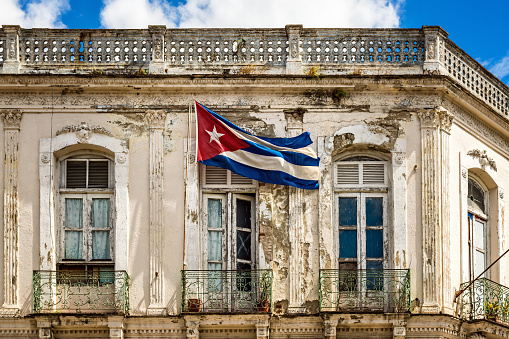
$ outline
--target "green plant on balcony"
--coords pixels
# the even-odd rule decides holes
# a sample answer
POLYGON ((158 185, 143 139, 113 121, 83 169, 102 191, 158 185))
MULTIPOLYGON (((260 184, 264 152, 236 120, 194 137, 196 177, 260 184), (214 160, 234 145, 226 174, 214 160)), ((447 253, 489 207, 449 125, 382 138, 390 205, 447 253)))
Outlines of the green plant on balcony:
POLYGON ((271 303, 270 298, 271 294, 272 282, 271 276, 269 272, 262 272, 259 282, 259 288, 257 302, 256 307, 257 311, 262 312, 269 312, 271 303))
POLYGON ((485 302, 485 315, 486 319, 494 321, 496 321, 500 310, 500 306, 498 302, 499 301, 487 302, 489 301, 485 302))

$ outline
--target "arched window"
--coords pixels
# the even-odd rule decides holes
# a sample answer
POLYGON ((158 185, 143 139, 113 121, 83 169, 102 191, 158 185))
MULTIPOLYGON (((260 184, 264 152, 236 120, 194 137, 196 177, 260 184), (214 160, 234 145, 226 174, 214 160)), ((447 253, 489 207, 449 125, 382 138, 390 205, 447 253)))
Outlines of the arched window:
POLYGON ((388 232, 387 199, 388 186, 387 161, 363 155, 345 158, 335 163, 334 180, 336 206, 335 208, 336 222, 338 229, 338 258, 340 270, 357 270, 372 269, 379 270, 387 268, 387 236, 388 232))
POLYGON ((101 271, 114 270, 114 231, 115 227, 114 198, 114 181, 113 176, 114 162, 108 155, 97 153, 83 152, 81 153, 73 153, 59 159, 60 178, 59 183, 59 212, 60 247, 58 265, 58 270, 101 271))
POLYGON ((488 238, 489 240, 488 218, 487 199, 488 195, 485 190, 478 181, 470 177, 468 181, 468 195, 467 199, 468 203, 468 224, 469 228, 468 233, 469 237, 468 241, 469 245, 469 274, 471 279, 473 279, 483 272, 487 266, 489 258, 489 253, 488 238))

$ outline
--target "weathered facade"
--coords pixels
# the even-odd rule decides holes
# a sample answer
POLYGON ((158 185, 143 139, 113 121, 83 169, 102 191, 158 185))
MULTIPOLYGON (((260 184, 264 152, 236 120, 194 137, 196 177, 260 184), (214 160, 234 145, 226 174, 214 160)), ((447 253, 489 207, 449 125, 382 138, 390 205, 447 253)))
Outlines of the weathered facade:
POLYGON ((0 104, 4 165, 0 167, 3 218, 0 223, 3 234, 0 336, 10 338, 354 338, 509 338, 509 258, 503 258, 458 297, 454 296, 508 248, 509 220, 505 213, 504 187, 509 187, 509 88, 451 42, 442 28, 425 26, 420 29, 308 29, 296 24, 282 29, 167 29, 163 26, 150 26, 148 30, 47 30, 4 26, 0 31, 0 104), (320 189, 311 191, 257 182, 195 163, 195 120, 189 106, 196 99, 244 129, 265 137, 291 137, 308 130, 320 159, 320 189))

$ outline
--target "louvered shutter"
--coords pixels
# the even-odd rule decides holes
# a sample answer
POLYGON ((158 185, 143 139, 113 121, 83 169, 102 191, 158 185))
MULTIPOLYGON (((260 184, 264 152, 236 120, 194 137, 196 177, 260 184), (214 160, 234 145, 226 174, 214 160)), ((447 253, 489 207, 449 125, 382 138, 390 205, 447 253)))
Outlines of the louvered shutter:
POLYGON ((109 175, 108 161, 89 161, 89 171, 88 188, 108 188, 108 173, 109 175))
POLYGON ((227 185, 227 171, 226 169, 210 166, 206 166, 205 171, 205 184, 208 185, 227 185))
POLYGON ((359 163, 339 163, 336 167, 336 183, 339 185, 359 185, 359 163))
POLYGON ((370 161, 368 162, 340 162, 336 164, 336 171, 335 175, 336 177, 335 181, 337 186, 371 186, 375 185, 377 186, 386 184, 385 179, 385 162, 379 161, 370 161))
POLYGON ((381 185, 385 184, 385 167, 384 163, 362 163, 363 169, 363 180, 362 184, 367 185, 381 185))
POLYGON ((86 175, 87 161, 66 161, 66 188, 86 188, 86 175))
POLYGON ((253 183, 253 179, 247 178, 243 176, 239 175, 235 173, 231 173, 231 185, 252 185, 253 183))

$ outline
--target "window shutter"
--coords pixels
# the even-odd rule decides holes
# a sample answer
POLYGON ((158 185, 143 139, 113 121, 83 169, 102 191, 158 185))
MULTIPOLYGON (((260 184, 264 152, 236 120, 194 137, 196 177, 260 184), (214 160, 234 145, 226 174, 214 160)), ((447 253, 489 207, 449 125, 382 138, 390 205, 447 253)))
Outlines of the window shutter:
POLYGON ((226 185, 227 183, 227 170, 225 169, 220 168, 211 166, 206 166, 205 183, 207 185, 226 185))
POLYGON ((336 169, 336 180, 338 185, 359 185, 359 164, 355 163, 354 164, 350 163, 338 163, 336 169))
POLYGON ((66 161, 66 188, 86 188, 86 161, 66 161))
POLYGON ((108 188, 108 161, 89 161, 89 175, 88 188, 108 188))
POLYGON ((253 183, 253 179, 248 178, 234 173, 231 173, 231 184, 234 185, 252 185, 253 183))
POLYGON ((367 185, 380 184, 385 184, 385 168, 384 163, 363 163, 363 184, 367 185))

